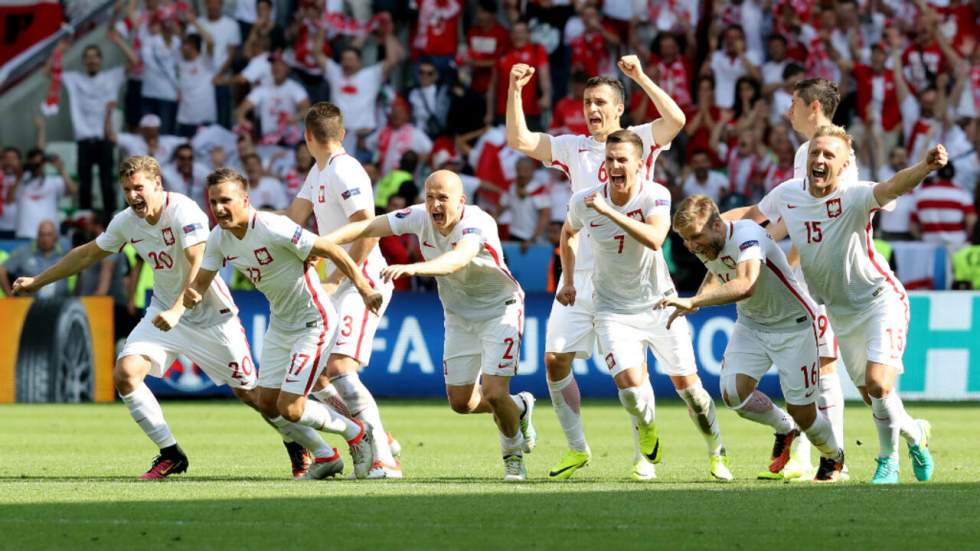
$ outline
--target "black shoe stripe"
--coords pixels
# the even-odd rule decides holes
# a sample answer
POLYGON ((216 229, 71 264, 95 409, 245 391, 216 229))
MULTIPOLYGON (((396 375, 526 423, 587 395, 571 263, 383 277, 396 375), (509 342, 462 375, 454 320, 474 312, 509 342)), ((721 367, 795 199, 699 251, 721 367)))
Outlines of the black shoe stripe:
POLYGON ((579 465, 570 465, 559 470, 555 471, 549 471, 549 476, 556 476, 573 468, 579 468, 585 464, 586 463, 583 463, 579 465))

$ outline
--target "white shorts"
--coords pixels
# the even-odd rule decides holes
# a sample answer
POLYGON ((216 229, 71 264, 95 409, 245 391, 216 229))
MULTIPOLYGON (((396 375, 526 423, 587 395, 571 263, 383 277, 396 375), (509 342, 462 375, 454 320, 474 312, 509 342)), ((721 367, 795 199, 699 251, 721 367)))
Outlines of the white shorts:
POLYGON ((786 402, 793 405, 807 405, 815 402, 819 393, 818 349, 814 328, 811 324, 804 324, 799 330, 787 332, 763 331, 737 321, 724 355, 721 376, 742 374, 759 381, 772 365, 776 366, 783 395, 786 402))
POLYGON ((825 305, 817 305, 817 318, 816 323, 818 343, 817 342, 819 358, 838 358, 838 344, 836 336, 828 318, 825 305))
POLYGON ((902 359, 906 344, 909 319, 909 306, 907 295, 901 300, 890 291, 887 296, 875 301, 859 314, 839 317, 830 314, 830 320, 836 334, 840 349, 840 357, 855 385, 863 387, 866 383, 866 370, 868 361, 893 367, 901 374, 904 370, 902 359))
POLYGON ((511 377, 516 375, 519 365, 524 317, 524 306, 522 298, 515 298, 506 308, 501 316, 486 321, 469 321, 447 313, 445 324, 445 339, 443 361, 445 384, 451 386, 463 386, 475 384, 481 374, 511 377))
POLYGON ((332 308, 327 308, 327 324, 288 330, 279 328, 273 323, 266 332, 261 357, 258 386, 268 388, 277 388, 285 392, 305 396, 310 392, 327 363, 330 347, 336 333, 337 324, 336 314, 332 308))
MULTIPOLYGON (((577 358, 588 358, 592 355, 595 345, 595 312, 593 298, 593 286, 590 272, 576 273, 576 299, 574 305, 570 306, 561 305, 557 300, 553 301, 551 311, 547 322, 545 351, 553 353, 569 353, 574 352, 577 358)), ((558 284, 560 289, 564 279, 560 279, 558 284)))
POLYGON ((334 307, 338 314, 338 326, 334 343, 329 354, 339 354, 355 359, 361 366, 368 365, 373 349, 374 337, 381 319, 390 303, 393 291, 393 285, 382 281, 379 274, 372 274, 371 280, 382 284, 377 289, 383 295, 383 303, 377 315, 370 312, 356 288, 347 280, 331 298, 334 307))
POLYGON ((684 317, 675 319, 669 331, 666 327, 670 309, 657 309, 635 314, 598 313, 596 317, 596 331, 598 338, 599 348, 613 377, 627 368, 646 368, 647 352, 648 347, 652 349, 658 365, 663 372, 671 376, 684 376, 697 374, 697 370, 692 343, 692 334, 687 321, 684 317))
POLYGON ((154 326, 152 321, 161 311, 156 308, 148 309, 145 315, 129 335, 119 357, 137 355, 146 356, 151 362, 150 375, 161 378, 179 354, 185 355, 201 368, 217 386, 225 384, 233 388, 250 389, 256 387, 256 371, 244 330, 238 317, 232 317, 220 324, 204 328, 184 323, 180 323, 169 331, 162 331, 154 326))

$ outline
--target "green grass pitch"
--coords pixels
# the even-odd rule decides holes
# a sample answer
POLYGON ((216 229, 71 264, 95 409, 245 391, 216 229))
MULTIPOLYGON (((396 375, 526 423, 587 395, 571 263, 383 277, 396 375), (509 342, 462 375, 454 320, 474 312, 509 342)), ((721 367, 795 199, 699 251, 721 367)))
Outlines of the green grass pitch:
POLYGON ((563 450, 563 438, 546 397, 539 401, 535 417, 540 443, 527 460, 531 480, 522 484, 504 484, 496 434, 489 416, 460 416, 442 402, 382 402, 382 414, 402 444, 405 481, 291 482, 286 455, 275 434, 252 411, 232 402, 165 402, 163 411, 191 461, 189 473, 166 482, 138 483, 132 479, 148 467, 155 450, 120 405, 17 405, 0 407, 0 549, 91 548, 120 549, 223 548, 246 549, 468 549, 843 548, 978 548, 980 539, 980 405, 909 404, 910 413, 934 423, 933 452, 937 466, 933 482, 915 483, 903 444, 901 485, 883 488, 868 485, 878 441, 867 407, 849 403, 846 421, 850 483, 834 486, 757 481, 754 475, 766 465, 772 438, 766 429, 720 410, 722 428, 736 481, 727 484, 708 481, 705 447, 679 402, 663 400, 658 406, 658 423, 666 451, 655 482, 639 483, 628 479, 632 449, 625 412, 614 402, 585 401, 583 411, 594 463, 567 482, 550 482, 545 473, 563 450))

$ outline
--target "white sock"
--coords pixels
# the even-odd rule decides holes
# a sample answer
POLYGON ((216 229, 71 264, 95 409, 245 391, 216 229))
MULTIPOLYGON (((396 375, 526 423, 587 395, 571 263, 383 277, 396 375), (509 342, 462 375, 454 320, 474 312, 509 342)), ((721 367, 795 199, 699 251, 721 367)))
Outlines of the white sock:
POLYGON ((890 457, 897 460, 898 456, 899 423, 901 416, 904 410, 895 411, 894 406, 890 408, 887 398, 881 399, 871 396, 871 406, 874 422, 878 432, 880 448, 878 457, 890 457))
POLYGON ((919 445, 924 437, 921 428, 915 420, 905 410, 903 402, 896 391, 894 391, 887 395, 885 399, 889 404, 890 408, 900 409, 902 413, 899 422, 899 427, 900 435, 906 439, 910 444, 919 445))
POLYGON ((330 457, 334 455, 334 450, 328 446, 319 434, 312 427, 291 422, 280 416, 268 420, 283 435, 284 439, 288 437, 308 450, 316 457, 330 457))
POLYGON ((628 413, 635 417, 635 421, 640 425, 645 426, 652 424, 655 420, 655 399, 652 393, 648 392, 643 386, 638 387, 630 387, 622 389, 618 391, 620 401, 628 413))
POLYGON ((826 415, 818 411, 815 420, 809 428, 804 429, 805 433, 813 444, 820 452, 823 457, 838 459, 838 453, 842 451, 837 441, 831 424, 826 415))
POLYGON ((373 438, 375 455, 377 460, 390 465, 394 465, 395 461, 392 455, 387 435, 382 423, 379 409, 374 398, 361 381, 357 373, 348 373, 332 380, 331 382, 355 418, 370 425, 373 438))
POLYGON ((567 377, 559 381, 548 381, 549 392, 556 415, 570 448, 580 452, 589 452, 585 437, 580 412, 581 398, 579 388, 573 375, 571 372, 567 377))
POLYGON ((165 420, 160 404, 147 386, 143 382, 130 394, 125 396, 119 395, 126 405, 132 417, 148 437, 161 449, 175 445, 176 441, 171 432, 165 420))
POLYGON ((521 431, 518 429, 513 437, 508 437, 502 432, 498 431, 499 435, 501 452, 504 457, 511 455, 523 455, 523 444, 524 440, 521 431))
POLYGON ((745 419, 771 427, 776 434, 786 434, 793 430, 797 425, 788 413, 774 404, 768 396, 758 390, 754 390, 742 403, 732 409, 741 417, 745 419))
POLYGON ((710 396, 704 388, 700 381, 682 390, 677 391, 678 395, 687 403, 690 416, 706 441, 709 456, 720 455, 724 447, 720 432, 720 426, 717 420, 715 405, 710 396))
POLYGON ((519 412, 519 416, 523 417, 526 412, 526 405, 523 399, 519 395, 513 394, 509 396, 517 408, 519 412))
POLYGON ((317 402, 311 400, 307 400, 304 410, 300 419, 299 423, 321 431, 342 435, 346 440, 350 440, 356 437, 361 431, 361 427, 349 418, 345 417, 334 411, 328 405, 317 402))
POLYGON ((634 463, 641 460, 646 460, 640 449, 638 425, 639 421, 636 416, 630 415, 628 417, 630 424, 631 431, 634 447, 634 457, 633 459, 634 463))
POLYGON ((336 388, 333 384, 329 384, 324 388, 312 393, 318 400, 331 406, 334 410, 347 417, 354 418, 347 405, 343 400, 336 388))
POLYGON ((819 379, 819 390, 817 402, 818 410, 824 412, 832 426, 835 438, 841 449, 844 449, 844 398, 839 375, 835 372, 821 375, 819 379))
POLYGON ((806 433, 801 433, 798 438, 794 439, 793 444, 794 456, 800 460, 811 464, 811 458, 812 444, 806 435, 806 433))

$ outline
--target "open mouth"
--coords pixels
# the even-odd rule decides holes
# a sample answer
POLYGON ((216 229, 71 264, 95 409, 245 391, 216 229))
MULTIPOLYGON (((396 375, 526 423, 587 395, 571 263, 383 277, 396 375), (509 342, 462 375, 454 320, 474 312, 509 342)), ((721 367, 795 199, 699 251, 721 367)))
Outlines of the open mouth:
POLYGON ((825 165, 814 165, 811 169, 811 179, 818 179, 822 180, 826 178, 828 172, 825 165))
POLYGON ((593 116, 588 118, 588 124, 591 126, 600 126, 602 122, 602 118, 597 116, 593 116))
POLYGON ((445 219, 445 215, 442 213, 437 213, 433 212, 432 215, 433 222, 438 225, 442 225, 443 224, 445 219))
POLYGON ((231 224, 232 218, 229 212, 224 214, 220 214, 216 215, 216 219, 220 224, 224 225, 231 224))
POLYGON ((610 183, 616 186, 625 186, 626 182, 625 174, 610 174, 610 183))
POLYGON ((144 214, 146 211, 146 206, 145 202, 138 202, 140 203, 135 203, 131 205, 131 207, 136 214, 144 214))

